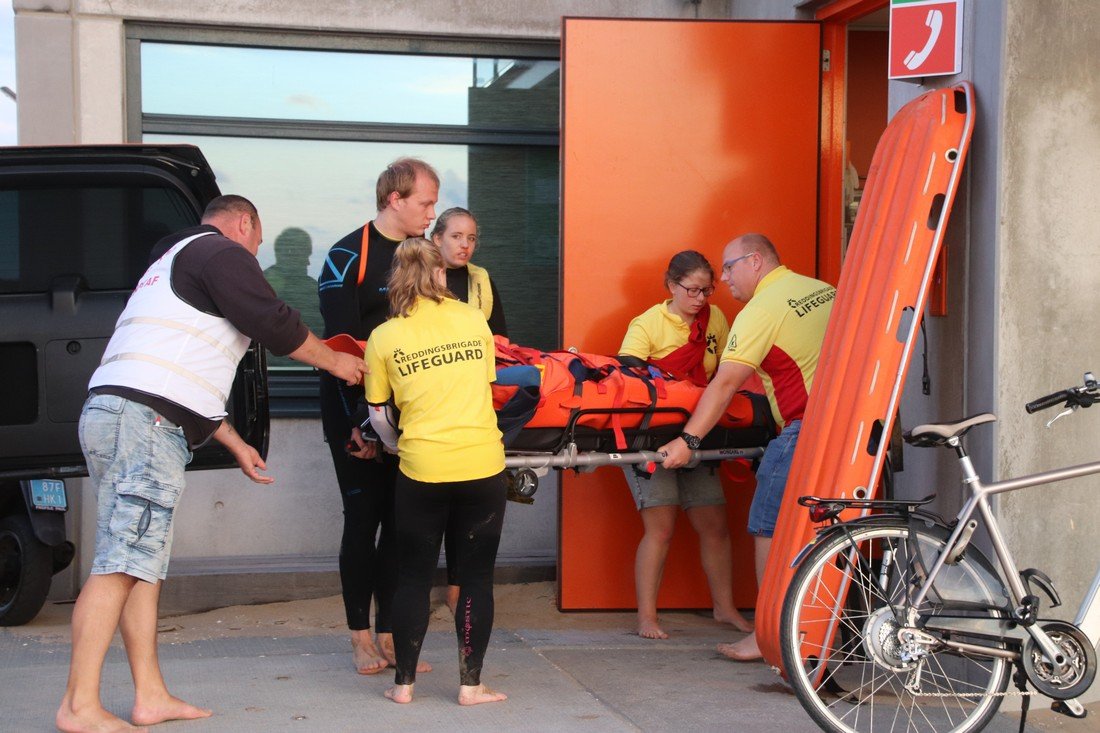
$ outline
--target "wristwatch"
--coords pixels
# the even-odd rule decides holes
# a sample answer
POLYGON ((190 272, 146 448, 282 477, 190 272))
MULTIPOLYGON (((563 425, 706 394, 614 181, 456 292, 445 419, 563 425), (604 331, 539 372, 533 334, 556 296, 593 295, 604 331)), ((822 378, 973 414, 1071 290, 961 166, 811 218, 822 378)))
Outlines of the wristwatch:
POLYGON ((686 432, 682 432, 679 437, 684 440, 689 449, 694 451, 699 449, 701 442, 701 438, 686 432))

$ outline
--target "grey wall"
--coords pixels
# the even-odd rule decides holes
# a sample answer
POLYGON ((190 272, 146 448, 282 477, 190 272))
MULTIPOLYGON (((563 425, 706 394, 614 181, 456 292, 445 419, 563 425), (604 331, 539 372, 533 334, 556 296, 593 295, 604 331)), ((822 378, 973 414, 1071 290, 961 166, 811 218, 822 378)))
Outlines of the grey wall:
MULTIPOLYGON (((1080 382, 1083 370, 1100 368, 1100 339, 1091 323, 1100 295, 1100 208, 1095 204, 1100 158, 1100 82, 1096 55, 1100 42, 1100 4, 1089 0, 1058 0, 1041 4, 1022 0, 1007 2, 1005 31, 1003 176, 998 278, 1002 295, 998 305, 998 406, 1002 414, 995 468, 1003 477, 1095 460, 1100 456, 1100 416, 1089 410, 1058 422, 1051 430, 1042 429, 1042 419, 1025 415, 1020 406, 1030 399, 1080 382)), ((1018 551, 1020 565, 1044 568, 1060 586, 1072 614, 1096 566, 1095 538, 1100 531, 1099 478, 1094 477, 1008 495, 1000 506, 1005 523, 1014 536, 1032 540, 1018 551)))
MULTIPOLYGON (((899 81, 890 83, 891 116, 905 103, 932 88, 951 85, 969 79, 975 87, 975 127, 963 177, 943 244, 948 256, 948 316, 926 318, 927 344, 922 337, 910 368, 901 407, 901 423, 905 429, 921 424, 999 409, 996 400, 996 302, 1000 288, 995 274, 997 266, 999 181, 1001 173, 1001 77, 1004 8, 1002 2, 965 3, 963 69, 960 75, 926 80, 923 84, 899 81), (926 345, 929 355, 930 395, 923 395, 921 353, 926 345)), ((939 494, 938 511, 953 514, 962 504, 958 468, 952 452, 905 447, 904 471, 898 476, 898 487, 902 496, 922 497, 934 492, 939 494)), ((972 432, 967 444, 977 469, 985 476, 992 476, 996 426, 987 426, 972 432)))

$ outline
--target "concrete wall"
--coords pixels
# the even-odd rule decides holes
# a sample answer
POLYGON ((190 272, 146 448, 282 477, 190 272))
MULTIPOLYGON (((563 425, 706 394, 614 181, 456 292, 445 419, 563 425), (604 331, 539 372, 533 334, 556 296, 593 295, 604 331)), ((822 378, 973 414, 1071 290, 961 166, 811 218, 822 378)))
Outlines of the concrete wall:
MULTIPOLYGON (((1042 428, 1043 419, 1025 415, 1020 406, 1030 399, 1080 382, 1083 370, 1099 369, 1100 339, 1091 323, 1100 294, 1100 209, 1095 205, 1097 176, 1100 171, 1100 79, 1096 75, 1100 30, 1100 4, 1087 0, 1058 0, 1040 4, 1023 0, 1010 0, 1006 14, 1004 88, 1004 159, 998 276, 1002 294, 998 311, 999 364, 998 406, 1002 414, 996 460, 999 475, 1010 476, 1098 460, 1100 416, 1088 411, 1060 421, 1050 431, 1042 428)), ((1071 616, 1087 586, 1098 559, 1093 547, 1100 530, 1099 478, 1091 477, 1052 487, 1037 488, 1005 496, 1000 513, 1013 536, 1032 540, 1017 552, 1020 565, 1043 568, 1059 585, 1071 616)))
MULTIPOLYGON (((927 341, 921 336, 908 376, 901 407, 901 423, 904 428, 986 411, 999 411, 994 388, 997 381, 996 301, 1001 290, 995 274, 998 263, 998 209, 1000 198, 1002 116, 1000 112, 1004 6, 1000 2, 965 4, 963 68, 959 75, 926 80, 921 84, 905 81, 890 82, 890 114, 929 89, 971 80, 975 89, 975 126, 968 158, 944 241, 948 259, 948 315, 926 318, 927 341), (922 393, 922 352, 927 347, 931 394, 922 393)), ((938 492, 937 511, 951 515, 961 507, 961 489, 958 466, 952 452, 905 447, 904 470, 897 478, 900 496, 921 497, 938 492)), ((968 436, 967 446, 981 475, 992 478, 996 426, 983 426, 968 436)))

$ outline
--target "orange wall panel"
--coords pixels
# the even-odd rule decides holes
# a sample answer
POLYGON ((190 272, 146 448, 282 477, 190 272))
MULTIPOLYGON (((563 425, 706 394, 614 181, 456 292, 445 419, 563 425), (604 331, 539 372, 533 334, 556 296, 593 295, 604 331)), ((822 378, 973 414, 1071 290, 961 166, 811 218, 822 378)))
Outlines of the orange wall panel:
POLYGON ((847 136, 851 145, 850 157, 862 180, 866 179, 875 148, 886 127, 888 108, 888 80, 887 76, 889 35, 887 31, 869 30, 850 30, 848 40, 848 90, 847 136))
MULTIPOLYGON (((785 263, 801 273, 816 275, 820 57, 820 26, 814 23, 565 19, 563 30, 562 182, 563 342, 587 352, 615 354, 630 319, 667 295, 661 279, 670 255, 687 248, 699 249, 719 269, 722 247, 737 234, 758 230, 773 238, 785 263)), ((587 475, 564 474, 561 499, 560 602, 563 608, 633 608, 633 556, 642 527, 620 471, 602 469, 587 475)), ((699 564, 696 536, 684 520, 677 528, 659 603, 666 608, 709 607, 709 595, 699 564)), ((755 595, 750 541, 744 530, 752 477, 727 483, 736 566, 735 589, 739 605, 751 606, 755 595)), ((723 286, 713 299, 731 319, 738 308, 723 286)))

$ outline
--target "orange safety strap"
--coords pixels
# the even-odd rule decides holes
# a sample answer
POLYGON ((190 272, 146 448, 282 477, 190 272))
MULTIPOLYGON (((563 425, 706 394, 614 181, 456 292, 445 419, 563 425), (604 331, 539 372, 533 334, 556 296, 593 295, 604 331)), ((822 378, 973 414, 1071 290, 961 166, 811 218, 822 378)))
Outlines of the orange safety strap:
POLYGON ((364 225, 361 244, 360 260, 357 279, 357 285, 361 285, 364 280, 367 260, 369 241, 369 222, 364 225))

